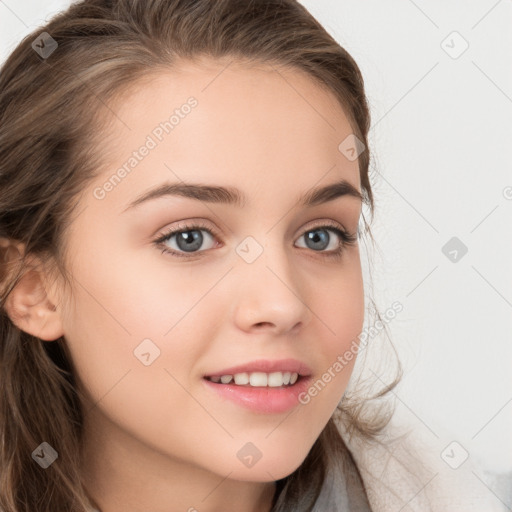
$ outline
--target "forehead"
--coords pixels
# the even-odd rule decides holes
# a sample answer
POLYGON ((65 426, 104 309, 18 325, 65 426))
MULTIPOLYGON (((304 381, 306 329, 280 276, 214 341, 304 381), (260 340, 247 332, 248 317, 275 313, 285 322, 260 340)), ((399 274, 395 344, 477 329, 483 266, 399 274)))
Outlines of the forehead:
POLYGON ((348 118, 333 93, 320 85, 303 71, 264 63, 250 63, 225 59, 203 59, 183 62, 174 68, 151 73, 128 89, 112 108, 115 115, 100 150, 106 155, 106 166, 95 186, 106 181, 122 165, 125 169, 123 180, 109 195, 110 201, 119 202, 119 208, 150 185, 164 181, 216 182, 245 189, 249 197, 253 191, 263 193, 270 184, 283 191, 295 187, 302 192, 330 172, 329 178, 345 178, 359 189, 359 170, 357 161, 349 161, 337 148, 352 131, 348 118), (152 148, 143 155, 133 155, 145 146, 152 148))

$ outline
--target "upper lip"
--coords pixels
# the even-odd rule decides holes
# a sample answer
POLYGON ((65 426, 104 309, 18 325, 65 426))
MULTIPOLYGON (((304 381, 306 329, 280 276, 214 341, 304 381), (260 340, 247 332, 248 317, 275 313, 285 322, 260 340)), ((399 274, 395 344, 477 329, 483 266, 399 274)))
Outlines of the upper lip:
POLYGON ((289 359, 272 360, 264 359, 257 360, 210 373, 204 376, 210 377, 214 376, 233 375, 239 373, 264 372, 264 373, 283 372, 297 373, 300 376, 309 376, 312 372, 308 365, 296 359, 289 358, 289 359))

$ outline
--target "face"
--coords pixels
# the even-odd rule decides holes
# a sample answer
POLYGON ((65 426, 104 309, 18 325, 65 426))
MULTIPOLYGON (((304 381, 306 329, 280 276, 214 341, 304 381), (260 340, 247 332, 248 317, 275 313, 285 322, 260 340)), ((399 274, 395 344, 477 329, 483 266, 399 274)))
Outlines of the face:
POLYGON ((348 160, 338 147, 353 131, 336 98, 298 70, 274 70, 268 65, 254 66, 207 60, 183 64, 178 71, 161 72, 142 87, 136 87, 115 107, 116 118, 104 139, 105 169, 79 198, 79 214, 66 235, 66 263, 73 279, 72 296, 60 301, 62 329, 81 384, 93 407, 84 417, 88 428, 106 431, 143 451, 190 467, 239 480, 268 481, 282 478, 298 468, 331 416, 346 388, 355 360, 338 363, 362 329, 364 310, 363 286, 358 241, 346 242, 343 233, 356 236, 361 208, 358 160, 348 160), (193 189, 138 200, 150 191, 165 184, 225 187, 229 192, 193 189), (314 190, 344 181, 339 191, 354 189, 355 193, 324 194, 322 201, 304 205, 314 190), (232 374, 238 383, 213 382, 222 376, 232 374), (239 201, 227 201, 230 195, 238 195, 239 201))

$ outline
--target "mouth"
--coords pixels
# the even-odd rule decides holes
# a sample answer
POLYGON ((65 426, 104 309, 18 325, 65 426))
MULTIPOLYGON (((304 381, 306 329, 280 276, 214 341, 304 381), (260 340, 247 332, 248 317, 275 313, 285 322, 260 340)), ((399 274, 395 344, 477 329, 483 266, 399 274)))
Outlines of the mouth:
POLYGON ((311 383, 311 377, 288 372, 274 372, 267 374, 260 372, 244 373, 246 372, 232 375, 228 374, 221 376, 212 376, 202 378, 208 393, 213 393, 212 400, 216 400, 216 396, 224 402, 228 401, 243 408, 248 409, 255 413, 272 414, 284 413, 302 404, 301 396, 306 393, 311 383), (288 379, 287 373, 290 373, 288 383, 284 384, 288 379), (223 377, 225 382, 222 382, 223 377))
POLYGON ((300 398, 307 390, 311 383, 313 373, 307 365, 295 359, 284 359, 282 360, 260 360, 224 369, 202 377, 208 393, 212 393, 211 397, 214 401, 219 398, 223 401, 227 401, 256 413, 271 414, 283 413, 303 403, 300 398))
POLYGON ((296 372, 284 372, 278 371, 269 373, 261 372, 242 372, 238 373, 203 377, 207 380, 214 383, 225 385, 229 384, 242 387, 279 388, 290 387, 306 377, 296 372))
POLYGON ((210 382, 218 384, 245 387, 272 388, 281 388, 294 386, 297 382, 302 380, 311 376, 312 372, 308 365, 296 359, 290 358, 275 360, 262 359, 227 368, 205 375, 204 378, 210 382))

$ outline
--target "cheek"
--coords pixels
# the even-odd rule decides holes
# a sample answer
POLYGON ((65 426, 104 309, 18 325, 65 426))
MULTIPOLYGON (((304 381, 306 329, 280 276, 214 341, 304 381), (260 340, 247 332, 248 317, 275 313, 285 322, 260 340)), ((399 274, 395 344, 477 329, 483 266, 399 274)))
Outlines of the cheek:
POLYGON ((168 281, 162 279, 163 273, 150 266, 114 265, 103 261, 96 266, 74 268, 76 280, 85 285, 76 287, 71 307, 66 311, 65 336, 78 378, 90 403, 86 403, 86 411, 93 405, 92 413, 105 415, 114 423, 157 450, 164 450, 186 458, 189 450, 185 441, 200 436, 208 417, 198 403, 192 399, 190 392, 191 375, 195 362, 204 351, 208 337, 201 334, 201 325, 211 326, 214 319, 204 315, 215 315, 207 306, 211 301, 200 301, 212 285, 210 280, 202 280, 176 271, 168 281))
POLYGON ((363 279, 359 262, 355 259, 338 271, 334 270, 330 279, 324 279, 321 293, 317 292, 311 295, 314 300, 312 308, 319 320, 318 324, 322 334, 322 342, 321 347, 328 360, 333 361, 339 354, 344 352, 360 334, 363 327, 365 310, 363 279))
MULTIPOLYGON (((85 383, 87 392, 95 403, 115 386, 121 388, 120 379, 139 382, 133 389, 126 390, 126 396, 136 403, 139 391, 157 389, 165 394, 170 388, 180 401, 180 388, 170 375, 187 387, 196 362, 206 350, 210 337, 205 331, 210 331, 225 305, 214 299, 215 293, 207 294, 219 278, 213 278, 211 273, 189 266, 180 267, 167 261, 164 256, 148 258, 147 254, 130 258, 111 252, 106 256, 87 262, 82 259, 72 269, 77 282, 71 300, 66 301, 67 307, 64 324, 65 337, 80 380, 85 383)), ((217 268, 214 275, 223 275, 225 270, 217 268)))
POLYGON ((326 421, 341 399, 349 382, 357 356, 360 336, 363 327, 365 310, 363 281, 360 266, 357 261, 353 261, 339 272, 334 279, 327 281, 322 293, 317 293, 313 308, 318 318, 317 329, 321 334, 317 344, 317 353, 321 354, 322 368, 321 372, 312 383, 303 399, 303 404, 310 404, 316 409, 316 413, 323 415, 326 421))

